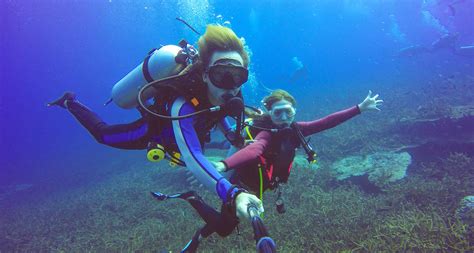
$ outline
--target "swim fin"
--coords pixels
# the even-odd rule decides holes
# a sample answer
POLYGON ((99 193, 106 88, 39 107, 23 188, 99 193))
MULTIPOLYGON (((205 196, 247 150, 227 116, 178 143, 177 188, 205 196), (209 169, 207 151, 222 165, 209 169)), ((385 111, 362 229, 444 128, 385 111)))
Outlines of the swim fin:
POLYGON ((59 106, 63 108, 67 109, 67 106, 66 101, 72 101, 76 99, 76 95, 74 93, 70 92, 65 92, 61 97, 56 100, 49 103, 47 103, 48 108, 49 107, 54 106, 59 106))
POLYGON ((193 237, 182 250, 181 253, 194 253, 196 252, 199 245, 201 233, 201 229, 198 229, 194 235, 193 237))
POLYGON ((159 192, 150 192, 151 195, 156 199, 162 201, 167 199, 168 197, 169 196, 159 192))

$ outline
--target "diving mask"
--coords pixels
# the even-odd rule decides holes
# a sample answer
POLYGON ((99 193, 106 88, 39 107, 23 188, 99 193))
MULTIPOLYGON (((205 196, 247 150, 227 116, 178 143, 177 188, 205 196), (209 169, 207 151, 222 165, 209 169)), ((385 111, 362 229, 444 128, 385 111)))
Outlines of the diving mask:
POLYGON ((238 88, 244 84, 248 79, 248 70, 242 66, 238 66, 230 64, 216 64, 209 67, 208 74, 211 81, 216 87, 223 89, 233 89, 238 88))
POLYGON ((279 121, 283 121, 290 120, 292 121, 295 115, 296 111, 294 107, 292 105, 288 104, 284 104, 280 105, 276 105, 270 110, 270 114, 272 117, 272 119, 275 119, 279 121))

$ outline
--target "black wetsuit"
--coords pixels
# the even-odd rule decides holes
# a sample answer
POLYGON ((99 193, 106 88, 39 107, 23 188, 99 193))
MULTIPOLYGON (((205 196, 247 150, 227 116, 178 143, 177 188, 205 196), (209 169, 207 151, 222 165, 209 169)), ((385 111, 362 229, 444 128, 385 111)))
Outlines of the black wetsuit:
MULTIPOLYGON (((100 143, 117 148, 126 149, 146 149, 150 140, 160 144, 165 148, 167 152, 179 152, 187 168, 192 171, 202 184, 209 186, 210 189, 215 189, 218 195, 224 202, 228 201, 227 194, 231 186, 230 182, 223 177, 206 158, 203 154, 203 144, 210 141, 210 130, 214 128, 217 124, 221 125, 224 132, 230 131, 230 126, 225 118, 226 114, 222 111, 199 114, 189 118, 174 121, 168 120, 162 120, 149 116, 145 116, 129 124, 109 125, 102 120, 98 115, 76 100, 67 101, 67 108, 74 116, 94 137, 100 143)), ((194 108, 181 97, 176 97, 169 106, 169 115, 174 113, 178 116, 186 115, 202 108, 210 108, 210 103, 203 101, 198 108, 194 108)))
POLYGON ((222 204, 221 208, 221 212, 219 212, 204 202, 201 197, 194 192, 187 193, 193 196, 186 198, 186 199, 193 207, 198 213, 201 217, 206 223, 200 230, 201 236, 206 237, 210 235, 215 232, 221 236, 225 237, 231 234, 239 222, 237 217, 235 215, 235 211, 230 206, 225 203, 222 204))

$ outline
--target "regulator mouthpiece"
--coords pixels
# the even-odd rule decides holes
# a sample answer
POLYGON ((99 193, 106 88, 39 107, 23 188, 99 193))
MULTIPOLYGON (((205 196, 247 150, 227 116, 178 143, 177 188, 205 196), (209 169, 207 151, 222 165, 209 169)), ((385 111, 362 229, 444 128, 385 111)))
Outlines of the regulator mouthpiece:
POLYGON ((240 117, 244 109, 244 105, 242 99, 238 97, 233 96, 229 94, 230 95, 225 95, 224 99, 226 100, 225 104, 224 104, 223 108, 227 113, 228 115, 234 117, 240 117))

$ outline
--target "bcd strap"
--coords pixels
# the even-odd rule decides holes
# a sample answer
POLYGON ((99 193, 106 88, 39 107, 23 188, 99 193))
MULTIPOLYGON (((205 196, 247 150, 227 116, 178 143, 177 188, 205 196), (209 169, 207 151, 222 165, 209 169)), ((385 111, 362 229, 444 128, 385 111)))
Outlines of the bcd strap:
POLYGON ((146 57, 145 58, 142 65, 142 72, 144 77, 148 83, 153 82, 154 80, 151 75, 149 71, 148 66, 149 60, 153 54, 157 49, 158 48, 155 48, 151 50, 150 51, 146 57))

